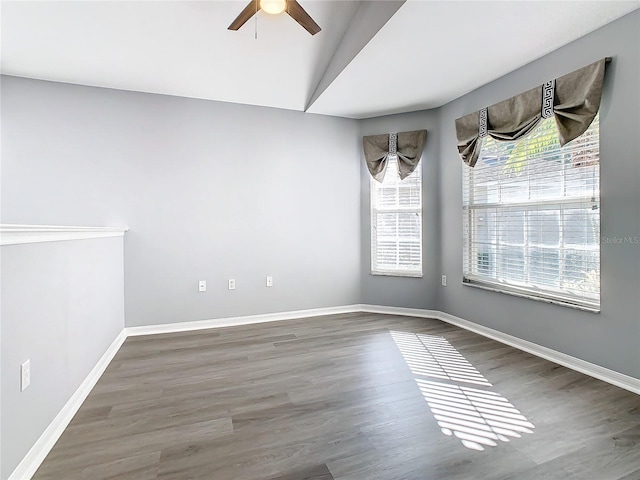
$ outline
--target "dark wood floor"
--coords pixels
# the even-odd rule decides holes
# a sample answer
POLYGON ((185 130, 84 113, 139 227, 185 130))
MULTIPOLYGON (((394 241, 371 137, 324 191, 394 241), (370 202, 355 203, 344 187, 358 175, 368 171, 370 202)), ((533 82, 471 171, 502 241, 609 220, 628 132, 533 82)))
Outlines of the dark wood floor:
POLYGON ((129 338, 34 477, 38 480, 111 479, 303 480, 487 479, 640 480, 640 396, 636 395, 504 345, 435 320, 368 314, 352 314, 193 332, 129 338))

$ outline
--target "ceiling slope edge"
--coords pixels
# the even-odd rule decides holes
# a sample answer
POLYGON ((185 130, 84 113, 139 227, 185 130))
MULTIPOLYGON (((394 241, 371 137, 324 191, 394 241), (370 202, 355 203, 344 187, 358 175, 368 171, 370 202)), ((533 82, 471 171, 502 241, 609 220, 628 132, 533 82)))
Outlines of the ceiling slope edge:
POLYGON ((307 102, 304 111, 307 112, 352 61, 376 35, 404 4, 406 0, 366 0, 361 2, 354 16, 351 26, 347 29, 334 54, 326 68, 310 98, 307 102))

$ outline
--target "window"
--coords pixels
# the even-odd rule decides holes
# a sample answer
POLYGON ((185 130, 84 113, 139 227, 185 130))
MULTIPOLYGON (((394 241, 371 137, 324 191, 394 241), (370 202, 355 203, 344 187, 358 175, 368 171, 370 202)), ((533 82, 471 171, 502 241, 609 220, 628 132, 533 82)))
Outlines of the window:
POLYGON ((599 311, 600 299, 600 272, 599 147, 599 117, 597 116, 584 134, 563 147, 559 145, 554 118, 543 120, 532 133, 516 142, 498 142, 486 136, 475 168, 463 167, 464 282, 496 290, 599 311))
POLYGON ((421 165, 419 164, 412 174, 403 180, 399 179, 396 156, 390 156, 383 183, 371 179, 371 214, 372 218, 371 241, 371 274, 422 277, 422 232, 421 165))

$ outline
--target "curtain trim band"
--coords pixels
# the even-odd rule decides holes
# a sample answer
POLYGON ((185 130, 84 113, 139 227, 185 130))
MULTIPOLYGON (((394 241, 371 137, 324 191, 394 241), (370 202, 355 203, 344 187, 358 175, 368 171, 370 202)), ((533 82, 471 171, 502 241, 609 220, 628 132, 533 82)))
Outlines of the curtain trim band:
POLYGON ((392 156, 396 156, 397 154, 397 140, 398 134, 396 133, 390 133, 389 136, 389 155, 392 156))
POLYGON ((541 115, 544 119, 553 117, 554 113, 554 109, 555 83, 555 79, 543 83, 542 106, 541 115))
POLYGON ((488 108, 486 107, 478 111, 479 117, 479 137, 482 138, 486 136, 487 136, 488 130, 488 108))

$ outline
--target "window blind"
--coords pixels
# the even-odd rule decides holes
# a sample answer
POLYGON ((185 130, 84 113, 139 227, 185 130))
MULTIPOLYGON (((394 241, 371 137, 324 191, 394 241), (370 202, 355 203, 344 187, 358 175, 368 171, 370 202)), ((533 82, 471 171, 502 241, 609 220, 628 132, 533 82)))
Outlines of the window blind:
POLYGON ((499 142, 486 136, 475 168, 463 166, 464 281, 511 293, 597 310, 600 304, 599 116, 596 117, 586 132, 563 147, 559 145, 557 129, 553 118, 544 120, 527 136, 515 142, 499 142))
POLYGON ((372 274, 422 277, 422 214, 421 169, 420 165, 405 179, 401 181, 398 174, 397 157, 389 156, 385 178, 382 183, 371 179, 371 270, 372 274))

